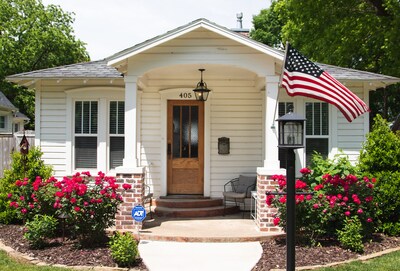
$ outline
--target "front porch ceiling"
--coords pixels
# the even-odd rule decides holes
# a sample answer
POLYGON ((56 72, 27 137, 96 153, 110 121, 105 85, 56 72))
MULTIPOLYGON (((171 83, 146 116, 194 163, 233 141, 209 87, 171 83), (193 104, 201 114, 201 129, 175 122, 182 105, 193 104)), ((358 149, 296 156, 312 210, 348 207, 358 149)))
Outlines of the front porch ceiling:
POLYGON ((157 86, 162 87, 169 87, 173 86, 180 87, 195 87, 200 78, 200 74, 199 69, 201 68, 205 69, 203 76, 204 81, 211 87, 213 86, 209 82, 213 82, 215 86, 229 82, 251 81, 253 84, 257 84, 260 79, 257 74, 249 70, 235 66, 227 65, 203 64, 192 64, 188 65, 174 65, 153 69, 139 76, 139 82, 142 87, 153 87, 157 86))

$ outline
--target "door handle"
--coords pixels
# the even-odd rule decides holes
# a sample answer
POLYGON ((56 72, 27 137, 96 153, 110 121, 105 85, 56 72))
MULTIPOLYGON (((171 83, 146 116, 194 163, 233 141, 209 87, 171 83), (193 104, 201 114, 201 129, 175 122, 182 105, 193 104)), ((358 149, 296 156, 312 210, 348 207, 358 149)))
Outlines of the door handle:
POLYGON ((172 148, 171 143, 168 143, 167 146, 167 152, 168 158, 171 158, 172 150, 172 148))

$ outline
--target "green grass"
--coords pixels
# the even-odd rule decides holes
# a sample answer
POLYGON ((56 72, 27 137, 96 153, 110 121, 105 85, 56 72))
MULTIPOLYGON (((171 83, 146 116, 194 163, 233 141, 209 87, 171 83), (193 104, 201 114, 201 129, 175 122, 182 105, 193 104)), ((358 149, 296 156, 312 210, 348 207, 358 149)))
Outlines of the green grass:
POLYGON ((357 261, 347 264, 341 265, 334 267, 317 269, 317 271, 391 271, 395 271, 400 270, 400 250, 383 256, 366 261, 362 262, 361 261, 357 261))
POLYGON ((70 269, 63 268, 59 268, 47 266, 38 266, 27 264, 22 264, 15 261, 9 257, 7 255, 4 251, 0 251, 0 270, 3 271, 70 271, 70 269))

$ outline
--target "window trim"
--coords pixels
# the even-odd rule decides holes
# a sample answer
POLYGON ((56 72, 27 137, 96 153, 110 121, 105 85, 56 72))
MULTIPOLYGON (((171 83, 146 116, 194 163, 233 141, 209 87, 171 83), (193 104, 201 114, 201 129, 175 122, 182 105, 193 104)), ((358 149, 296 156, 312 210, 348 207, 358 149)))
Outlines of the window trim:
POLYGON ((124 109, 125 107, 125 99, 109 99, 107 105, 107 114, 108 118, 107 125, 107 162, 108 170, 113 171, 115 171, 115 168, 111 168, 111 143, 111 137, 121 137, 125 138, 125 131, 126 127, 124 127, 124 132, 123 134, 119 134, 118 131, 118 124, 116 127, 116 132, 118 133, 110 133, 110 118, 111 102, 117 102, 117 106, 119 102, 124 102, 124 109))
MULTIPOLYGON (((332 139, 332 129, 331 131, 332 123, 332 108, 330 104, 328 103, 316 100, 305 99, 303 105, 304 103, 303 109, 304 107, 304 115, 306 118, 306 104, 309 103, 314 103, 312 104, 319 103, 324 103, 328 105, 328 110, 327 108, 328 116, 328 125, 327 129, 328 133, 327 135, 307 135, 306 130, 305 128, 305 138, 304 159, 304 166, 307 166, 308 161, 307 160, 307 139, 327 139, 328 141, 327 149, 328 157, 331 149, 332 139)), ((321 134, 322 132, 322 121, 321 123, 321 134)), ((314 108, 313 106, 313 110, 314 112, 314 108)))
POLYGON ((98 159, 97 161, 97 169, 87 169, 92 175, 97 175, 98 171, 100 170, 107 174, 111 175, 115 174, 115 171, 109 169, 108 158, 108 150, 109 142, 107 138, 109 137, 108 120, 109 119, 107 101, 116 100, 125 101, 125 88, 116 86, 106 87, 108 86, 101 86, 97 87, 87 87, 72 89, 65 91, 67 103, 66 114, 67 119, 66 126, 67 130, 66 141, 66 162, 65 175, 71 175, 78 171, 87 170, 83 169, 75 169, 74 166, 75 157, 74 148, 75 150, 74 141, 74 102, 80 100, 98 100, 98 128, 97 154, 98 159), (99 119, 104 120, 103 116, 108 121, 99 121, 99 119))

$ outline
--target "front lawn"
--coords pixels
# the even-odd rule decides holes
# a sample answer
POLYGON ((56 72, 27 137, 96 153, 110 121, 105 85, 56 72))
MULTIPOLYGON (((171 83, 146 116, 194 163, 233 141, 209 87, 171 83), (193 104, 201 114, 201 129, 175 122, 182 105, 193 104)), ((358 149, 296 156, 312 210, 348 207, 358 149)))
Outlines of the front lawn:
POLYGON ((5 271, 67 271, 71 269, 61 268, 59 268, 47 266, 38 266, 27 264, 22 264, 15 261, 9 257, 7 255, 5 252, 0 250, 0 270, 5 271))
POLYGON ((366 261, 362 262, 363 261, 357 261, 347 264, 341 265, 334 267, 325 268, 317 269, 319 271, 394 271, 399 270, 400 264, 400 250, 383 256, 366 261))

